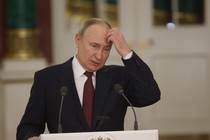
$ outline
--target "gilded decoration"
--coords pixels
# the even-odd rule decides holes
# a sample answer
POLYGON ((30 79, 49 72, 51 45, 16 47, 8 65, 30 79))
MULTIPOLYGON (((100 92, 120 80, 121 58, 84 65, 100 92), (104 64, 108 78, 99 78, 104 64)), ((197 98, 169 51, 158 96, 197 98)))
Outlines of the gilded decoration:
POLYGON ((77 23, 79 24, 90 18, 95 17, 95 13, 94 0, 66 0, 66 14, 67 20, 71 22, 72 23, 77 23))
POLYGON ((39 34, 37 29, 29 29, 19 28, 21 29, 16 29, 8 30, 7 35, 8 33, 7 39, 6 58, 18 59, 25 60, 32 58, 42 57, 41 56, 41 54, 38 48, 38 34, 39 34))
POLYGON ((105 134, 95 134, 89 137, 88 138, 87 140, 116 140, 114 138, 109 135, 105 134))
POLYGON ((166 25, 167 23, 171 23, 171 22, 177 25, 186 25, 199 24, 203 24, 205 20, 204 17, 205 17, 204 12, 204 4, 205 6, 204 0, 179 0, 175 1, 171 0, 153 0, 153 6, 154 10, 153 17, 154 25, 166 25))
POLYGON ((89 140, 112 140, 112 139, 105 137, 98 136, 100 137, 96 138, 92 138, 89 140))
POLYGON ((38 40, 39 36, 37 24, 37 13, 36 0, 7 0, 6 7, 6 25, 7 29, 6 44, 6 58, 18 59, 25 60, 32 58, 36 58, 41 56, 41 54, 38 45, 38 40))
POLYGON ((66 0, 66 18, 69 25, 70 23, 70 27, 73 24, 79 24, 79 25, 89 18, 95 18, 93 17, 100 18, 107 20, 114 28, 114 26, 118 26, 118 7, 117 0, 104 0, 103 2, 96 0, 66 0), (103 5, 102 8, 98 5, 103 5))

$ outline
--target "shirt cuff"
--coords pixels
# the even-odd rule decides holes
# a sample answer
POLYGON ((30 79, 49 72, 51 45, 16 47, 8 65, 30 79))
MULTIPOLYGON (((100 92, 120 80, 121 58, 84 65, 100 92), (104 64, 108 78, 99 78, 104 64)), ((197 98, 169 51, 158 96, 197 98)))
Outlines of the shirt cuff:
POLYGON ((129 54, 122 58, 125 60, 126 60, 130 59, 133 55, 133 51, 132 50, 129 54))

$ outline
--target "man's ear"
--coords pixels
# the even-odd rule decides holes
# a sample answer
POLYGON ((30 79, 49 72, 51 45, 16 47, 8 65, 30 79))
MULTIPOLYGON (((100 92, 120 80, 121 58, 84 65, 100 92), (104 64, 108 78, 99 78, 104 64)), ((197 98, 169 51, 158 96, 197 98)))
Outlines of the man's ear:
POLYGON ((75 37, 75 41, 76 45, 78 45, 80 40, 80 35, 77 33, 75 37))

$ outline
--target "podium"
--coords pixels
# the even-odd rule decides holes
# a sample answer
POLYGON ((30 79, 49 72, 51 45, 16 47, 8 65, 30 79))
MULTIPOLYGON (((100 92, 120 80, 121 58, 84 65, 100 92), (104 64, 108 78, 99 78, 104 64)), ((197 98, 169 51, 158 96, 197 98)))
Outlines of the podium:
POLYGON ((40 140, 158 140, 158 130, 136 130, 132 131, 113 131, 97 132, 93 132, 69 133, 63 133, 57 134, 59 133, 53 134, 41 134, 40 136, 40 140))

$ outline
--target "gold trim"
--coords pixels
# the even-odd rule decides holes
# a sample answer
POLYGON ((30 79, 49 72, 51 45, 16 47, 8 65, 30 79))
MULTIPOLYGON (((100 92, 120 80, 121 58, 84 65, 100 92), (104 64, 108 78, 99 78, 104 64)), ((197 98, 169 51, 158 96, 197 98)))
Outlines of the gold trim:
POLYGON ((171 13, 167 11, 161 10, 154 10, 154 15, 153 13, 154 19, 154 25, 164 25, 168 22, 170 21, 171 17, 171 13))
POLYGON ((7 46, 6 50, 7 50, 6 54, 6 58, 14 59, 18 59, 25 60, 32 58, 37 58, 41 57, 41 54, 38 48, 38 34, 39 34, 37 29, 28 29, 22 28, 20 29, 11 29, 7 31, 7 36, 8 34, 7 41, 7 46))
POLYGON ((118 26, 118 9, 117 5, 111 4, 106 4, 105 12, 107 17, 108 22, 113 26, 113 27, 118 26))
POLYGON ((95 16, 94 7, 94 3, 93 3, 89 1, 74 1, 68 0, 67 3, 67 8, 66 6, 67 10, 66 15, 68 20, 73 22, 80 23, 84 22, 86 20, 95 16))
POLYGON ((198 15, 194 13, 190 13, 178 12, 178 20, 180 24, 190 24, 199 23, 199 19, 198 15))

